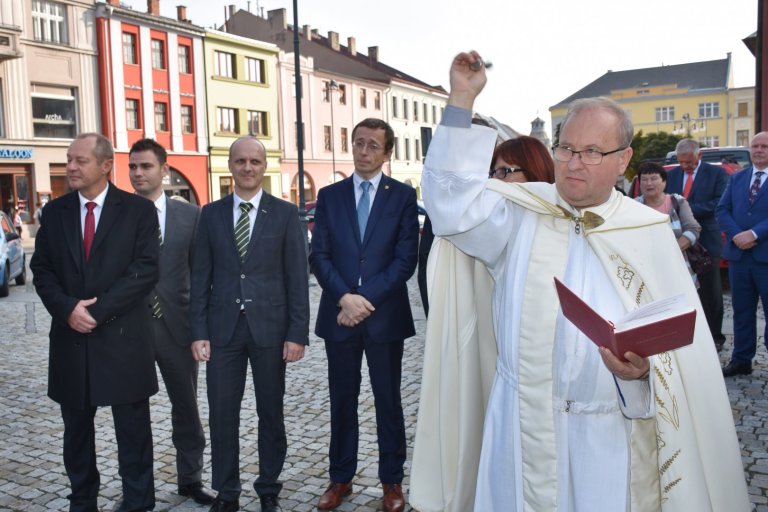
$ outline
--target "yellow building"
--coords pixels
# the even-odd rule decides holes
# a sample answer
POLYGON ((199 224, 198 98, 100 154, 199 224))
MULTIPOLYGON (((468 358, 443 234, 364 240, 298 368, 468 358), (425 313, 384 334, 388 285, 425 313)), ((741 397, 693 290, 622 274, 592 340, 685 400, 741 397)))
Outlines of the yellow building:
MULTIPOLYGON (((663 131, 669 133, 694 138, 707 147, 742 145, 754 132, 748 133, 745 140, 745 126, 752 126, 753 107, 736 106, 747 101, 743 90, 736 96, 729 94, 732 89, 731 57, 729 52, 726 59, 719 60, 623 71, 609 71, 599 78, 550 108, 553 129, 556 137, 559 123, 563 120, 569 104, 576 99, 600 96, 609 97, 617 101, 630 113, 636 132, 642 130, 645 134, 663 131), (734 127, 734 120, 738 116, 738 128, 734 127), (740 130, 738 141, 736 130, 740 130)), ((749 104, 755 103, 753 91, 749 104)))
POLYGON ((279 50, 275 45, 214 30, 206 30, 204 42, 208 129, 208 136, 210 143, 210 175, 211 199, 216 200, 232 192, 235 186, 227 166, 229 146, 240 136, 253 135, 263 142, 267 150, 267 169, 262 183, 263 189, 277 197, 282 197, 280 164, 281 152, 279 141, 279 128, 277 62, 279 50))

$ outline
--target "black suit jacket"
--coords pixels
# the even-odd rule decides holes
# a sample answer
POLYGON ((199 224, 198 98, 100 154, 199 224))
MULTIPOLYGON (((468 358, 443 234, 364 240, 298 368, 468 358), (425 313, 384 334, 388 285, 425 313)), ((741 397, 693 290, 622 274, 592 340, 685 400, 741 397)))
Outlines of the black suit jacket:
POLYGON ((37 293, 52 317, 50 339, 48 395, 57 402, 72 407, 113 405, 137 402, 157 392, 158 388, 154 364, 150 318, 146 311, 145 298, 158 279, 158 224, 154 206, 150 201, 118 189, 110 184, 97 227, 88 264, 84 263, 79 197, 77 192, 72 192, 49 203, 43 211, 41 226, 36 237, 35 252, 30 264, 37 293), (89 334, 78 333, 68 326, 68 317, 79 301, 94 297, 98 301, 87 308, 99 325, 89 334))
MULTIPOLYGON (((687 200, 692 210, 694 216, 701 226, 701 231, 699 241, 707 250, 712 257, 720 258, 722 250, 722 238, 720 228, 715 216, 715 210, 727 186, 728 176, 722 167, 703 162, 701 162, 687 200)), ((682 194, 684 173, 681 167, 677 166, 668 172, 665 191, 669 193, 682 194)))
POLYGON ((415 334, 407 284, 416 267, 419 235, 418 216, 415 189, 383 174, 375 196, 366 227, 364 241, 360 241, 353 177, 349 178, 321 189, 318 195, 310 260, 314 274, 323 290, 318 311, 315 333, 327 341, 344 341, 363 330, 373 342, 388 342, 401 341, 415 334), (358 293, 366 298, 376 309, 368 318, 353 328, 337 325, 338 301, 348 292, 358 293))
POLYGON ((241 308, 244 304, 248 323, 256 344, 264 347, 280 345, 287 341, 308 345, 309 318, 308 273, 304 239, 301 230, 296 206, 263 192, 245 259, 240 261, 234 239, 234 200, 231 194, 202 208, 194 249, 191 282, 190 320, 193 341, 208 339, 213 346, 226 344, 231 340, 241 308))
POLYGON ((147 307, 151 309, 154 296, 158 297, 162 313, 162 320, 171 334, 172 332, 174 343, 188 347, 192 342, 188 313, 190 297, 190 271, 192 252, 200 209, 196 206, 180 201, 167 198, 166 220, 164 239, 160 251, 160 268, 159 281, 147 298, 147 307))

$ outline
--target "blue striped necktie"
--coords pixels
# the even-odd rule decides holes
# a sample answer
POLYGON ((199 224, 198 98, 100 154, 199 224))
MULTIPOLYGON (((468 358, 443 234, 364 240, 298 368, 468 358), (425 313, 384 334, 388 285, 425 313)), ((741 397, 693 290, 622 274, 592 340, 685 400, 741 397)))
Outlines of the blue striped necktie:
POLYGON ((370 198, 369 191, 372 185, 369 181, 363 181, 360 185, 362 189, 362 193, 358 203, 357 210, 358 221, 360 232, 360 239, 363 241, 370 210, 370 198))

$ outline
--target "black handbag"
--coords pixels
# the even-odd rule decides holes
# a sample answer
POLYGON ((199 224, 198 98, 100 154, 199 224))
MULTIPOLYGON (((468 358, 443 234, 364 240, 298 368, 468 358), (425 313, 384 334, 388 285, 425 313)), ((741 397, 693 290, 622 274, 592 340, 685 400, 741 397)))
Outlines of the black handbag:
POLYGON ((698 275, 707 273, 713 270, 713 262, 706 248, 697 241, 697 242, 687 249, 687 255, 689 263, 694 273, 698 275))

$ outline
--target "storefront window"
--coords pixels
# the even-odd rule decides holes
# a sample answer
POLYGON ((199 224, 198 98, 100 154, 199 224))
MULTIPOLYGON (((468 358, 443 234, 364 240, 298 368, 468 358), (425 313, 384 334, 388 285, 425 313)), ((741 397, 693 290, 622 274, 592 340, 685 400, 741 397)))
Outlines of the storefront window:
POLYGON ((66 138, 71 139, 75 137, 77 132, 76 119, 76 103, 74 97, 33 94, 32 99, 34 137, 47 138, 66 138))

